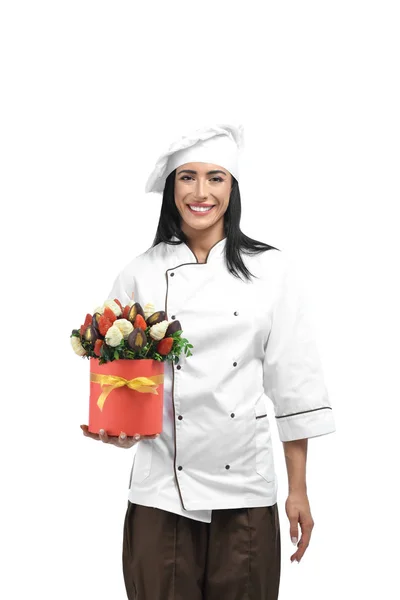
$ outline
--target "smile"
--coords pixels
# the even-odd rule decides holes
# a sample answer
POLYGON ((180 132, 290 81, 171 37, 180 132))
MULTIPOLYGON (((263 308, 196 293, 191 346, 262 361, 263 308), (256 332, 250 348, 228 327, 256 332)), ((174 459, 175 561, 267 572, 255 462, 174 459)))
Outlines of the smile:
POLYGON ((191 212, 200 213, 206 213, 210 211, 214 208, 214 205, 209 207, 199 207, 195 205, 188 205, 188 209, 189 208, 191 212))

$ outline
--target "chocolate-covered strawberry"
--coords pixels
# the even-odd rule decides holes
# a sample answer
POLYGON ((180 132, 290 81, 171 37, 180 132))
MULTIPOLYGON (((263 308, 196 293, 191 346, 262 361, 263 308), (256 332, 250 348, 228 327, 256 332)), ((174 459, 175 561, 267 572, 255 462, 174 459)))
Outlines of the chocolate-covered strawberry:
POLYGON ((162 321, 166 320, 166 315, 165 311, 157 311, 151 315, 146 319, 147 325, 152 326, 162 321))
POLYGON ((87 341, 93 344, 95 343, 98 338, 99 337, 95 328, 91 324, 86 330, 83 337, 87 341))
POLYGON ((98 326, 99 320, 102 315, 101 313, 97 312, 96 311, 93 315, 92 324, 94 324, 98 329, 98 326))
POLYGON ((181 324, 180 324, 179 320, 175 320, 170 323, 165 333, 165 337, 169 337, 170 336, 177 331, 182 330, 181 324))
POLYGON ((96 313, 93 315, 93 319, 91 325, 94 330, 96 334, 96 339, 100 338, 104 340, 104 336, 100 333, 99 328, 99 323, 98 321, 102 315, 100 314, 102 313, 96 313))
POLYGON ((136 317, 139 313, 143 318, 145 317, 143 309, 140 304, 141 303, 135 302, 130 308, 130 309, 126 318, 132 323, 134 323, 136 317))
POLYGON ((127 343, 130 348, 134 351, 140 351, 147 343, 147 337, 144 330, 138 327, 130 333, 127 339, 127 343))

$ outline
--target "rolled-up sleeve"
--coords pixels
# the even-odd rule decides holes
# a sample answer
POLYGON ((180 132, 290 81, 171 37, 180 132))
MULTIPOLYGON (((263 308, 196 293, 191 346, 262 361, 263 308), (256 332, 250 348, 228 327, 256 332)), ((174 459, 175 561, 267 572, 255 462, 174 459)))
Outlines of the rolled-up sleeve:
POLYGON ((299 272, 292 258, 285 256, 282 251, 278 261, 279 268, 275 278, 276 291, 271 311, 271 328, 264 348, 265 352, 263 365, 264 375, 264 391, 273 403, 280 441, 287 441, 324 435, 336 431, 333 412, 326 387, 320 358, 316 342, 314 326, 310 316, 310 309, 299 272))

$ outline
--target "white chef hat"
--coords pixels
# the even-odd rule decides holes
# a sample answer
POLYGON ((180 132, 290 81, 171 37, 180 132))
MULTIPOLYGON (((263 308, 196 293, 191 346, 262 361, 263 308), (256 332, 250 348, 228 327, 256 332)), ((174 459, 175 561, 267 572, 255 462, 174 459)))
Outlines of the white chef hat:
POLYGON ((190 162, 203 162, 217 164, 227 169, 237 180, 239 176, 239 153, 244 147, 244 130, 243 125, 220 124, 203 127, 192 131, 173 142, 169 147, 158 159, 146 183, 145 193, 154 192, 163 193, 166 179, 171 172, 180 165, 190 162))

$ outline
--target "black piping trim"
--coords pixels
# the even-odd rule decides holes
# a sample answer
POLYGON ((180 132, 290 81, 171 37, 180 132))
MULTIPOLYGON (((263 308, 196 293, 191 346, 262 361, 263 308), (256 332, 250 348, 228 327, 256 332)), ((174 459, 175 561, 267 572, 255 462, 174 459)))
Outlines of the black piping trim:
MULTIPOLYGON (((175 368, 175 364, 171 362, 172 374, 172 401, 174 416, 174 469, 175 479, 177 486, 182 506, 186 510, 180 488, 178 478, 176 472, 176 445, 177 447, 176 440, 176 416, 174 396, 174 390, 175 368)), ((166 288, 165 305, 165 309, 166 317, 168 320, 167 307, 168 285, 168 269, 165 274, 166 278, 166 288)), ((194 263, 187 263, 190 264, 196 264, 194 263)))
POLYGON ((332 410, 332 407, 328 406, 324 406, 326 407, 322 407, 305 411, 301 411, 296 413, 294 413, 287 415, 276 416, 275 418, 277 419, 284 418, 301 414, 312 412, 319 410, 328 409, 332 410))
MULTIPOLYGON (((174 415, 174 445, 175 449, 174 456, 174 467, 175 479, 177 486, 181 502, 184 509, 186 510, 180 488, 178 478, 176 472, 176 413, 175 408, 174 393, 175 365, 171 362, 172 372, 172 400, 174 415)), ((206 259, 205 263, 200 263, 197 258, 193 252, 185 242, 180 242, 185 245, 193 255, 197 262, 187 263, 183 263, 181 264, 166 270, 165 274, 166 280, 165 310, 166 319, 168 319, 167 303, 168 293, 168 285, 169 281, 168 274, 169 271, 173 271, 178 268, 182 266, 189 265, 202 265, 207 264, 208 258, 212 248, 223 240, 220 240, 210 248, 208 253, 206 259)), ((173 244, 176 245, 181 245, 179 244, 173 244)))
POLYGON ((267 417, 267 414, 263 414, 263 415, 256 416, 256 419, 258 419, 262 418, 267 417))
MULTIPOLYGON (((184 509, 186 510, 180 488, 178 478, 176 472, 176 416, 174 396, 175 364, 171 363, 172 371, 172 400, 174 415, 174 444, 175 448, 174 457, 174 465, 175 479, 177 486, 181 502, 184 509)), ((172 268, 166 270, 165 274, 166 278, 165 310, 166 318, 168 319, 167 303, 168 293, 168 285, 169 281, 168 274, 169 271, 173 271, 178 268, 182 266, 189 265, 201 265, 206 264, 211 250, 215 246, 223 240, 219 240, 218 242, 211 247, 207 255, 205 263, 200 263, 195 255, 191 249, 184 242, 180 242, 185 245, 193 255, 197 262, 189 263, 183 263, 172 268)))
MULTIPOLYGON (((202 264, 204 263, 199 263, 199 262, 195 254, 194 253, 186 243, 182 242, 188 249, 193 255, 195 259, 197 264, 202 264)), ((207 254, 206 263, 208 258, 209 253, 207 254)), ((187 263, 190 264, 192 263, 187 263)))
MULTIPOLYGON (((178 268, 181 266, 195 264, 208 264, 208 258, 212 249, 218 244, 222 242, 224 240, 226 240, 226 235, 225 238, 223 238, 217 242, 212 246, 210 248, 207 255, 206 259, 204 263, 200 263, 197 258, 196 256, 191 249, 185 242, 184 243, 182 240, 180 244, 172 244, 177 246, 181 245, 185 245, 194 257, 196 261, 195 263, 184 263, 173 268, 178 268)), ((167 271, 171 270, 172 269, 168 269, 167 271)))

